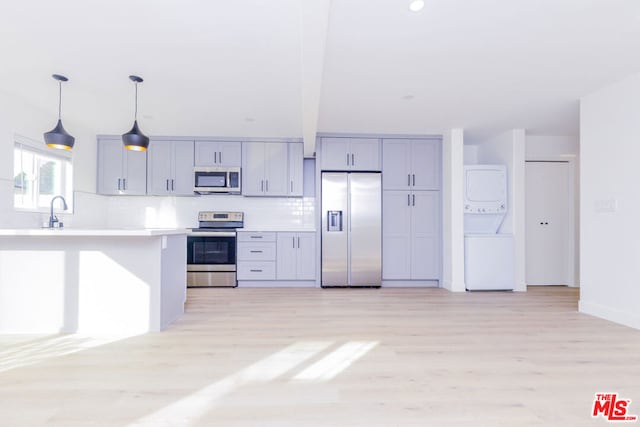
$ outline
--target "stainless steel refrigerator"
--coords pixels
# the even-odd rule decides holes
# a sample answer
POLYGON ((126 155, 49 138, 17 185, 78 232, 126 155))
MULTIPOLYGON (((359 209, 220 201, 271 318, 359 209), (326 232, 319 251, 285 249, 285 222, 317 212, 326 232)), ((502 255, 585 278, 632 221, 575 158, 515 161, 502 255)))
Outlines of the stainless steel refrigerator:
POLYGON ((355 287, 368 286, 381 286, 381 173, 339 172, 322 172, 322 179, 322 283, 323 287, 351 286, 355 287))

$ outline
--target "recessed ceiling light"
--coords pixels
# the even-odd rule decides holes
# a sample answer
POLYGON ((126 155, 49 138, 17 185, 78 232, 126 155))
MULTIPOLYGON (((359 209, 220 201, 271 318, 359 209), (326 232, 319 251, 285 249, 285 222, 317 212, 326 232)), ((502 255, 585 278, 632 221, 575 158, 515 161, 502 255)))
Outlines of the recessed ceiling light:
POLYGON ((410 100, 414 99, 414 95, 409 95, 411 94, 407 95, 406 95, 402 97, 405 100, 410 100))
POLYGON ((424 0, 412 0, 409 4, 409 9, 412 11, 416 12, 421 10, 424 6, 424 0))
POLYGON ((252 117, 245 117, 245 121, 248 122, 253 122, 256 120, 252 117))

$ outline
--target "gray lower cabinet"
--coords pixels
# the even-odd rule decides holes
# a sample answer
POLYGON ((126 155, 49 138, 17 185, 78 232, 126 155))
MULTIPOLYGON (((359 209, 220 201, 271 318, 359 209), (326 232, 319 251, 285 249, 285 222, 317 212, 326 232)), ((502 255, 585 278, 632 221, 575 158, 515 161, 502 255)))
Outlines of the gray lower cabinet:
POLYGON ((238 231, 237 264, 237 281, 264 281, 266 286, 270 284, 266 282, 305 281, 315 281, 316 275, 316 237, 315 232, 258 232, 238 231))
POLYGON ((301 232, 295 233, 277 232, 277 274, 276 276, 278 280, 315 280, 316 272, 316 239, 315 232, 301 232))
POLYGON ((242 162, 242 146, 241 142, 235 141, 195 141, 195 166, 201 166, 240 167, 242 162))
POLYGON ((154 195, 193 195, 193 189, 194 185, 193 178, 194 152, 194 145, 193 141, 156 141, 152 140, 148 152, 147 185, 147 194, 154 195))
POLYGON ((237 281, 272 281, 276 279, 276 232, 249 232, 239 231, 237 237, 237 281))
POLYGON ((121 138, 98 139, 97 190, 99 194, 110 195, 142 195, 146 194, 147 176, 147 153, 145 152, 126 150, 123 145, 121 138))
POLYGON ((439 280, 440 276, 441 253, 440 220, 440 191, 398 191, 388 190, 383 192, 383 280, 439 280))

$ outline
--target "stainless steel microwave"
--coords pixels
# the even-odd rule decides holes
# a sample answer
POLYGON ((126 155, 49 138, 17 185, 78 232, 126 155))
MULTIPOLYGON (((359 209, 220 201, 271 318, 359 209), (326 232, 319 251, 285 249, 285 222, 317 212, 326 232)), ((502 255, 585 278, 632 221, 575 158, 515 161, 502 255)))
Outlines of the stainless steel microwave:
POLYGON ((194 167, 194 192, 200 194, 214 194, 218 193, 237 194, 241 194, 241 175, 240 177, 241 168, 237 167, 194 167))

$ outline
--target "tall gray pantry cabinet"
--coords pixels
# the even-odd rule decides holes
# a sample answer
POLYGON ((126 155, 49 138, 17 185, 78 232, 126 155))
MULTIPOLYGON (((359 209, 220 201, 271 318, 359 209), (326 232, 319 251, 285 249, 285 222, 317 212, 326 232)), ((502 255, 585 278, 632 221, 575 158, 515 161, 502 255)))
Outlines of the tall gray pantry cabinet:
POLYGON ((383 163, 383 281, 433 281, 440 280, 441 266, 441 139, 382 139, 383 163))

